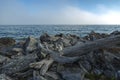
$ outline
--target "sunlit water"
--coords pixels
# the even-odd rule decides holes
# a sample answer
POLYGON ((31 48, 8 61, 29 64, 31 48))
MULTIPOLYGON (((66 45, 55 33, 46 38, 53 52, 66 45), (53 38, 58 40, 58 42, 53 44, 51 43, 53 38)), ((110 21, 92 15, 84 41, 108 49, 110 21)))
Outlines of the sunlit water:
POLYGON ((88 34, 89 33, 93 30, 96 32, 103 33, 110 33, 117 30, 120 31, 120 25, 0 25, 0 37, 13 37, 13 38, 18 40, 21 39, 25 38, 31 35, 31 36, 38 37, 43 33, 47 32, 49 34, 55 34, 62 33, 66 34, 70 33, 71 34, 75 34, 79 36, 83 36, 88 34))

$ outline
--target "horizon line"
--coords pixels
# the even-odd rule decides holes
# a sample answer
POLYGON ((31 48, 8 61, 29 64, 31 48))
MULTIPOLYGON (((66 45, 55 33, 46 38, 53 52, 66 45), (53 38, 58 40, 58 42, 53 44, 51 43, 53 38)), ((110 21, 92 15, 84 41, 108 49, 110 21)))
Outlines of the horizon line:
POLYGON ((32 25, 37 25, 35 26, 40 25, 84 25, 82 26, 87 25, 117 25, 115 26, 119 25, 120 25, 120 24, 1 24, 0 25, 4 25, 2 26, 6 25, 4 26, 9 25, 7 26, 11 25, 15 26, 13 25, 29 25, 27 26, 32 25))

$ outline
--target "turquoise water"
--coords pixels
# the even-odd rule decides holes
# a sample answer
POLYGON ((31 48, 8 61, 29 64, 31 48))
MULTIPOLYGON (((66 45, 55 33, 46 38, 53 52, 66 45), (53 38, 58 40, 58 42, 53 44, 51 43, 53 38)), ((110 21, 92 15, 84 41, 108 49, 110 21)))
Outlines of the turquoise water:
POLYGON ((0 37, 13 37, 15 39, 20 39, 25 38, 31 35, 31 36, 38 37, 43 33, 46 32, 50 34, 56 34, 60 33, 69 34, 67 33, 75 34, 79 36, 83 36, 88 34, 89 33, 93 30, 100 33, 111 33, 112 31, 119 30, 120 32, 120 25, 0 25, 0 37))

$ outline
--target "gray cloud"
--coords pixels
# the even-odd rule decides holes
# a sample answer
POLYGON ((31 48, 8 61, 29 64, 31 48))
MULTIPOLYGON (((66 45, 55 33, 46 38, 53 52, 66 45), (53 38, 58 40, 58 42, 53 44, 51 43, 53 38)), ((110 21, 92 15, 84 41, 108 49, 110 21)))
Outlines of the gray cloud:
MULTIPOLYGON (((69 6, 67 5, 63 7, 61 7, 61 9, 56 11, 52 10, 46 9, 43 8, 42 12, 41 10, 37 10, 37 13, 34 13, 29 10, 22 4, 21 4, 16 0, 2 0, 2 3, 0 3, 0 24, 16 24, 14 25, 19 24, 120 24, 120 14, 119 16, 120 12, 119 11, 115 11, 113 10, 107 9, 104 7, 99 6, 99 8, 101 8, 106 12, 104 12, 100 14, 94 13, 84 10, 81 9, 73 6, 69 6)), ((39 7, 38 4, 36 7, 34 4, 34 8, 39 7)))

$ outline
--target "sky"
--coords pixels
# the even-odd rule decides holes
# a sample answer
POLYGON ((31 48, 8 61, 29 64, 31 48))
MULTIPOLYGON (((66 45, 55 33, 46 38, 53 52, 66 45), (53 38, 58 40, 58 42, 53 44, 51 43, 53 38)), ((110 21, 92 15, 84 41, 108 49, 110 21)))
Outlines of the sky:
POLYGON ((31 25, 48 24, 120 24, 120 0, 0 0, 0 25, 31 25))

